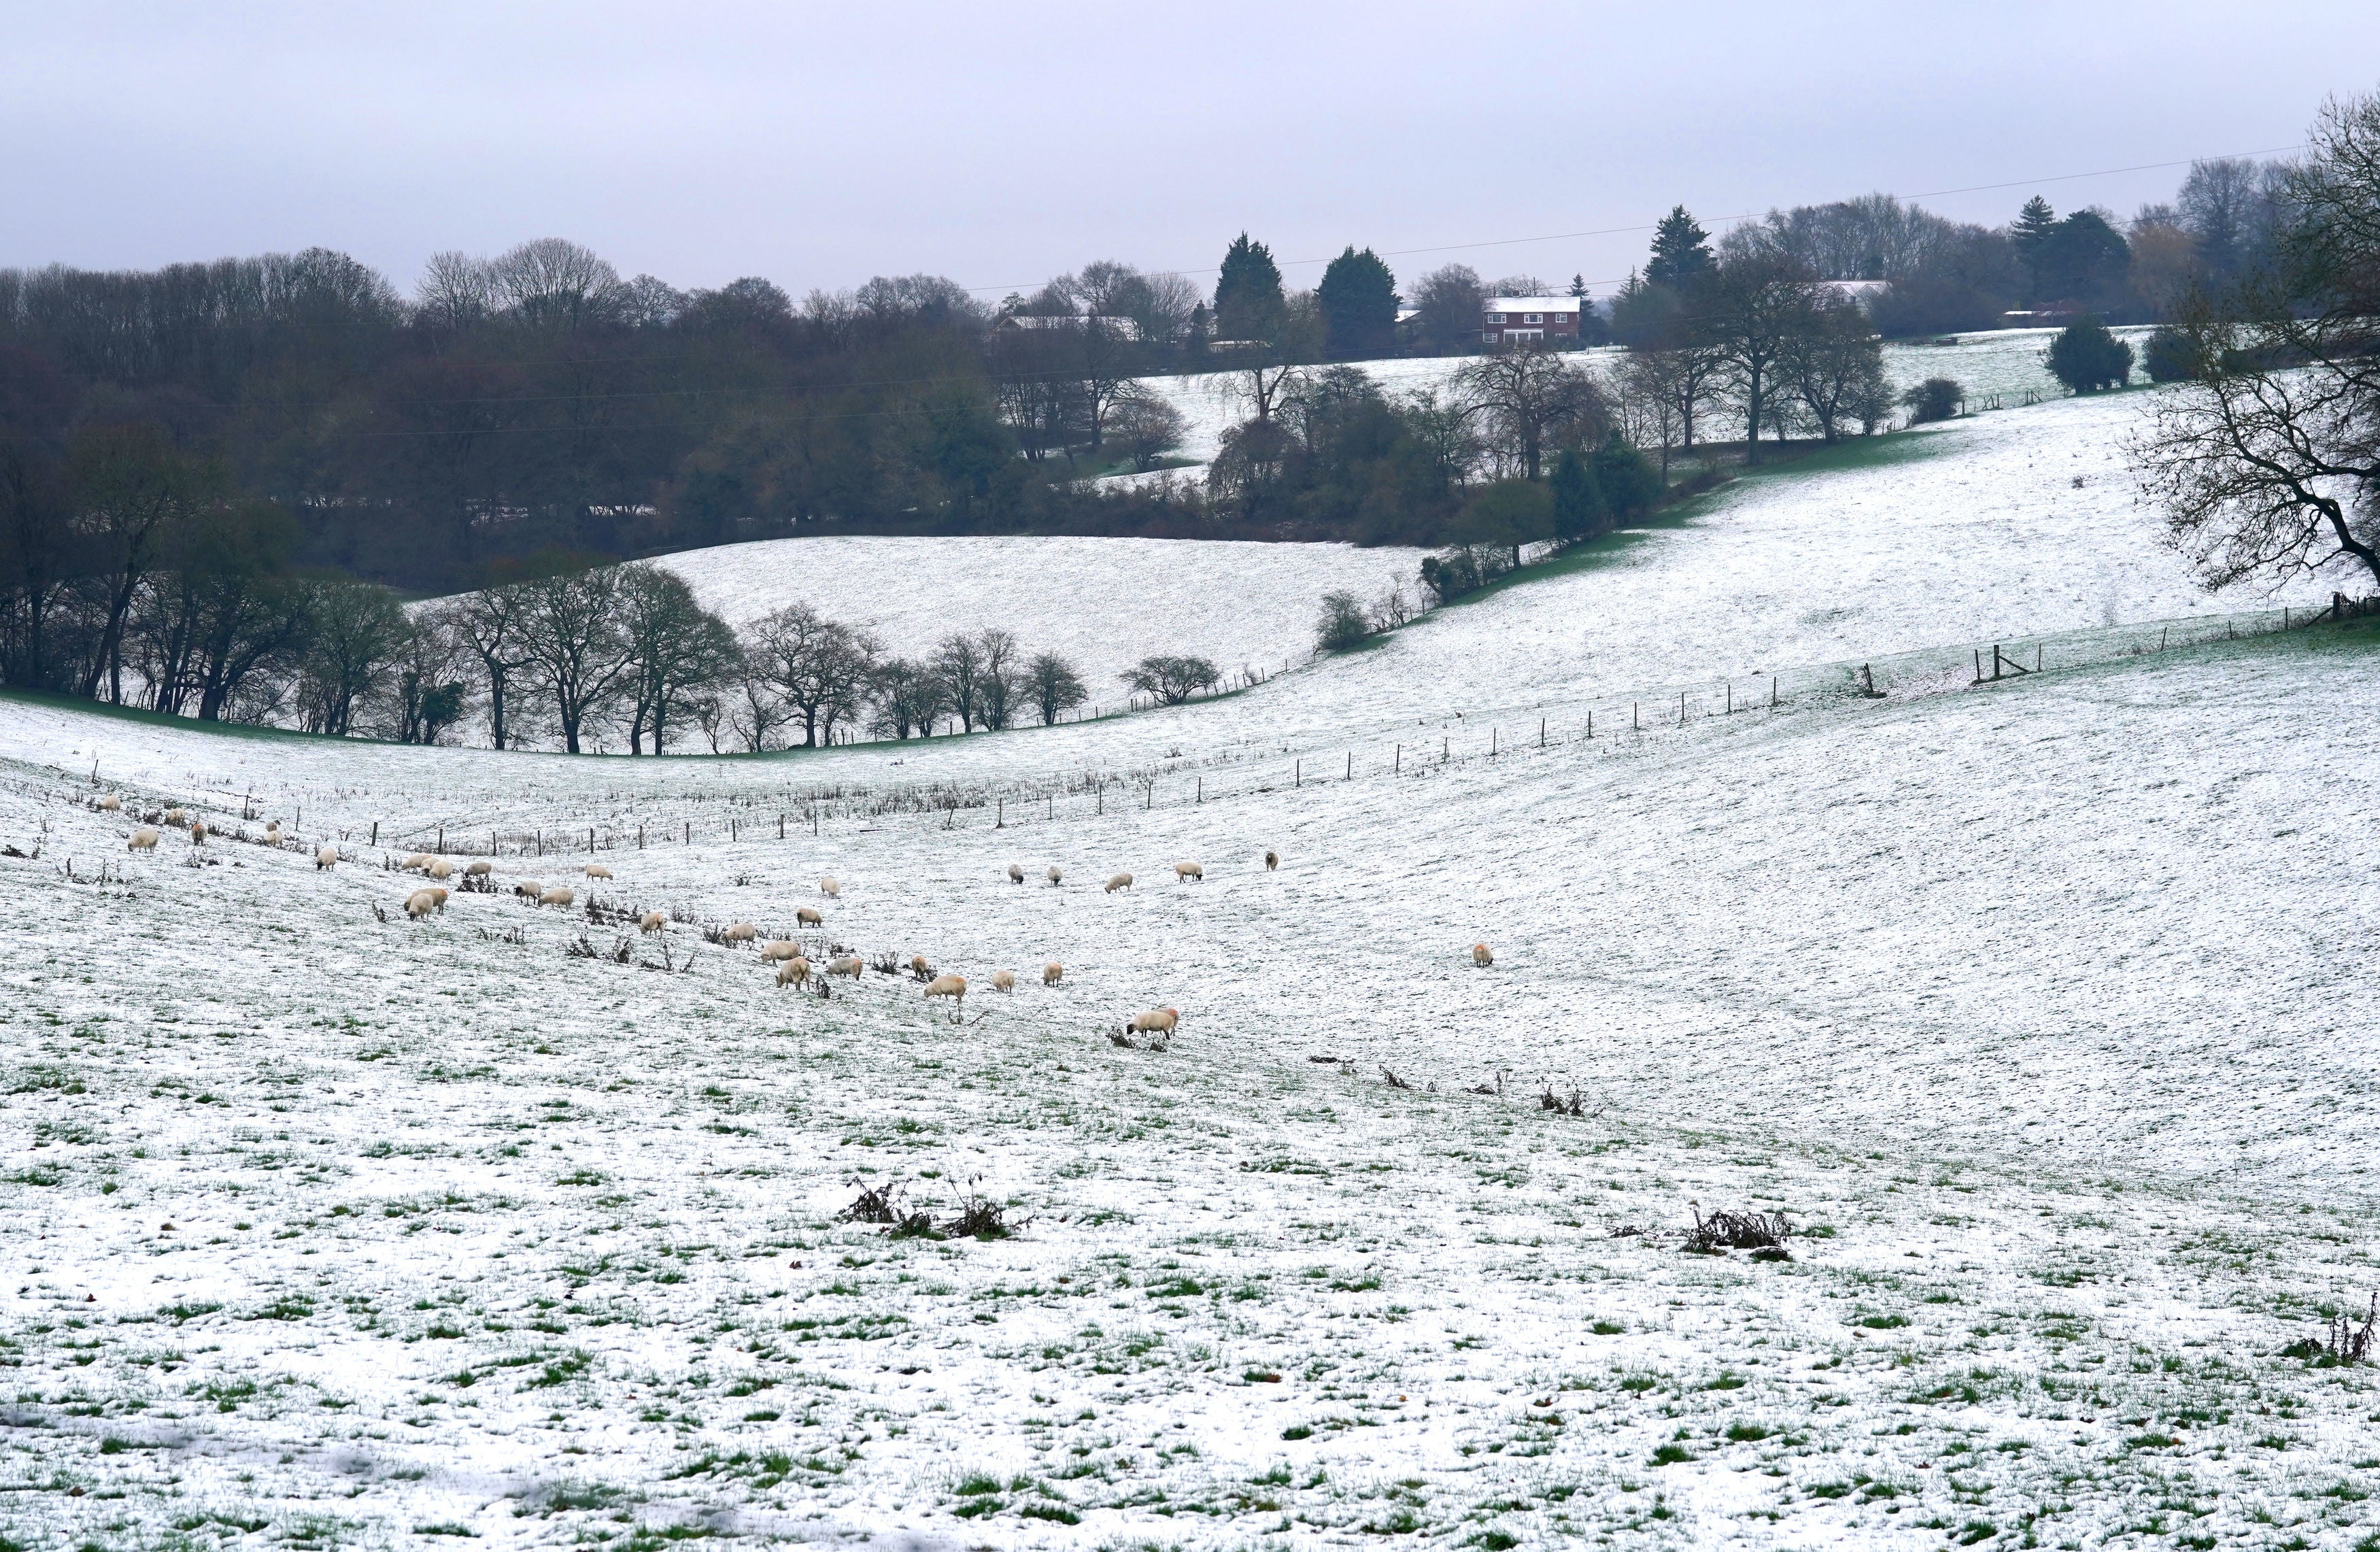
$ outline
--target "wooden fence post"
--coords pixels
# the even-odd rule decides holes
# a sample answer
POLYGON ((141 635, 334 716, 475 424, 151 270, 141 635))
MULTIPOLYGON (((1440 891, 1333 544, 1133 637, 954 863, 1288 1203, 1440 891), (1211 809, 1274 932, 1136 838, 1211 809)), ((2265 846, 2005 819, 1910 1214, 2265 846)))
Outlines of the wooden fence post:
POLYGON ((377 821, 372 821, 370 832, 370 845, 377 846, 377 821))

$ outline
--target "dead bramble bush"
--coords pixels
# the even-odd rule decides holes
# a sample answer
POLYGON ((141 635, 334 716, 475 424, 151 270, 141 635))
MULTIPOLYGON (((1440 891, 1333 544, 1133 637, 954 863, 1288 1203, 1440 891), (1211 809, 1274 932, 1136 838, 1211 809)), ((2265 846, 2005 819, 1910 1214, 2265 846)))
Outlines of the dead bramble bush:
POLYGON ((1576 1117, 1584 1117, 1583 1094, 1574 1087, 1566 1098, 1557 1095, 1549 1085, 1538 1098, 1540 1110, 1576 1117))
POLYGON ((2303 1339, 2282 1350, 2282 1355, 2302 1359, 2316 1367, 2345 1366, 2370 1362, 2375 1333, 2380 1333, 2380 1293, 2374 1294, 2360 1322, 2350 1309, 2328 1317, 2325 1340, 2303 1339))
POLYGON ((900 1199, 905 1189, 902 1180, 897 1176, 870 1188, 856 1176, 846 1180, 846 1185, 861 1187, 860 1194, 839 1216, 845 1221, 887 1224, 899 1222, 904 1216, 900 1207, 900 1199))
POLYGON ((1689 1204, 1694 1215, 1696 1227, 1682 1247, 1691 1254, 1718 1255, 1731 1249, 1753 1250, 1754 1259, 1774 1261, 1791 1260, 1784 1243, 1792 1231, 1783 1212, 1772 1213, 1717 1211, 1706 1218, 1695 1204, 1689 1204))

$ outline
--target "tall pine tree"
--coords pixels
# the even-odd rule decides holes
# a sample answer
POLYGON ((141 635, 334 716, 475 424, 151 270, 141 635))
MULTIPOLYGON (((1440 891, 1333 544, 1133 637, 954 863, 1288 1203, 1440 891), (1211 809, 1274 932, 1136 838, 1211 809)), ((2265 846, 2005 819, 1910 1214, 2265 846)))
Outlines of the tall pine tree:
POLYGON ((1328 266, 1316 292, 1324 324, 1327 352, 1334 360, 1370 359, 1388 357, 1394 352, 1397 301, 1394 278, 1388 267, 1369 248, 1358 253, 1351 246, 1328 266))
POLYGON ((2037 195, 2028 200, 2010 226, 2009 236, 2011 248, 2029 280, 2026 300, 2034 300, 2041 289, 2039 269, 2044 244, 2057 228, 2058 222, 2053 207, 2044 199, 2037 195))
POLYGON ((1227 250, 1217 284, 1214 318, 1218 339, 1270 342, 1280 338, 1286 317, 1286 302, 1280 272, 1267 246, 1254 241, 1244 232, 1227 250))
POLYGON ((1681 204, 1658 222, 1652 243, 1651 257, 1645 270, 1645 282, 1676 289, 1682 288, 1709 270, 1714 261, 1707 241, 1708 235, 1681 204))

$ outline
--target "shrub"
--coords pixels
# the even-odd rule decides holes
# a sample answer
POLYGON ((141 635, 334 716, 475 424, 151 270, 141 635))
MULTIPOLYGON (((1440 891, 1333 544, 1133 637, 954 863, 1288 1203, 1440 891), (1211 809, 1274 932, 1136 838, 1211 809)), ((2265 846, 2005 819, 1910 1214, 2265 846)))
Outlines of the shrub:
POLYGON ((1136 666, 1119 676, 1133 690, 1153 696, 1165 705, 1179 705, 1199 691, 1212 688, 1220 682, 1221 674, 1212 662, 1200 657, 1156 655, 1143 659, 1136 666))
POLYGON ((1323 595, 1317 636, 1317 649, 1323 652, 1344 652, 1363 645, 1375 632, 1363 606, 1353 593, 1335 591, 1323 595))
POLYGON ((2119 387, 2127 383, 2135 356, 2130 345, 2117 340, 2096 318, 2085 316, 2061 332, 2051 345, 2047 358, 2048 369, 2059 382, 2077 394, 2093 393, 2107 387, 2119 387))
POLYGON ((1945 420, 1955 417, 1961 412, 1963 403, 1963 388, 1955 380, 1945 377, 1933 377, 1903 393, 1901 403, 1909 410, 1911 424, 1917 424, 1945 420))
POLYGON ((2200 361, 2198 353, 2186 335, 2180 331, 2168 326, 2156 329, 2145 343, 2142 356, 2142 366, 2152 382, 2161 383, 2193 379, 2198 373, 2200 361))

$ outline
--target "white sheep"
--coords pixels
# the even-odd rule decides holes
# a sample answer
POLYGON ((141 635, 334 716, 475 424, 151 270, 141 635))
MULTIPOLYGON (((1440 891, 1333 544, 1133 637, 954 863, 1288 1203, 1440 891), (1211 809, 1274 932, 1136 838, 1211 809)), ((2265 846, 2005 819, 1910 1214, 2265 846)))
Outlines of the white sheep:
POLYGON ((759 957, 764 963, 794 959, 800 956, 801 949, 797 942, 790 940, 771 940, 760 947, 759 957))
POLYGON ((552 905, 567 908, 575 902, 575 893, 571 889, 564 887, 554 887, 542 890, 537 902, 540 906, 552 905))
POLYGON ((427 854, 413 854, 405 859, 399 866, 399 870, 419 872, 427 870, 433 859, 427 854))
POLYGON ((1018 864, 1011 863, 1007 869, 1007 875, 1013 883, 1022 885, 1025 880, 1024 869, 1018 864))
POLYGON ((1279 864, 1279 856, 1276 851, 1267 850, 1264 858, 1265 865, 1268 870, 1277 870, 1279 864))
POLYGON ((449 891, 443 888, 432 887, 429 891, 433 897, 437 909, 443 912, 449 899, 449 891))
POLYGON ((657 935, 665 931, 665 919, 663 914, 658 910, 645 912, 639 919, 639 931, 645 935, 657 935))
POLYGON ((826 974, 856 978, 862 974, 864 966, 860 957, 855 953, 834 959, 828 964, 826 974))
POLYGON ((753 941, 758 938, 758 928, 748 922, 739 922, 728 926, 722 934, 722 940, 730 945, 753 941))
POLYGON ((994 973, 990 982, 995 990, 1004 993, 1013 992, 1017 979, 1013 972, 1003 969, 994 973))
POLYGON ((323 870, 334 867, 340 859, 336 847, 325 844, 315 852, 314 861, 318 870, 323 870))
POLYGON ((107 794, 99 798, 96 805, 97 810, 104 812, 114 812, 120 811, 122 805, 119 797, 113 794, 107 794))
POLYGON ((908 965, 913 974, 920 978, 929 977, 931 974, 930 966, 923 954, 913 954, 908 965))
POLYGON ((1054 865, 1048 868, 1046 876, 1049 883, 1053 886, 1059 886, 1062 882, 1062 870, 1054 865))
POLYGON ((1493 964, 1493 955, 1488 944, 1482 942, 1474 944, 1471 952, 1475 965, 1485 968, 1493 964))
POLYGON ((540 900, 543 892, 543 887, 539 881, 524 879, 516 882, 513 891, 516 895, 534 903, 540 900))
POLYGON ((613 876, 607 867, 600 864, 589 864, 585 866, 583 872, 585 877, 591 879, 612 879, 613 876))
POLYGON ((1195 861, 1178 861, 1172 866, 1178 881, 1188 881, 1194 879, 1203 880, 1203 869, 1201 865, 1195 861))
POLYGON ((492 863, 485 859, 470 862, 465 868, 464 873, 467 878, 486 878, 492 874, 492 863))
POLYGON ((823 927, 823 914, 815 908, 804 906, 797 909, 796 915, 797 924, 806 927, 823 927))
POLYGON ((208 828, 202 819, 193 820, 189 828, 189 841, 192 845, 203 845, 209 835, 208 828))
POLYGON ((133 851, 154 850, 159 842, 159 832, 155 828, 142 827, 133 832, 128 841, 128 849, 133 851))
POLYGON ((186 825, 189 819, 184 809, 176 806, 167 809, 163 818, 163 823, 168 826, 178 827, 186 825))
POLYGON ((263 838, 263 843, 269 846, 278 846, 283 839, 282 831, 277 820, 268 822, 263 838))
POLYGON ((967 984, 964 977, 954 974, 946 974, 936 977, 926 987, 923 995, 928 1000, 942 997, 952 998, 961 1010, 959 1016, 963 1017, 963 1004, 967 984))
POLYGON ((435 891, 428 888, 415 890, 406 900, 404 908, 409 918, 419 919, 426 915, 438 907, 435 891))
POLYGON ((1133 876, 1127 872, 1122 872, 1114 875, 1108 879, 1104 887, 1105 892, 1111 893, 1130 887, 1133 882, 1133 876))
POLYGON ((1045 964, 1042 976, 1044 986, 1059 985, 1063 974, 1062 965, 1055 961, 1045 964))
POLYGON ((789 985, 800 985, 806 983, 809 977, 811 970, 810 962, 805 957, 796 955, 781 963, 775 976, 775 984, 781 988, 789 985))
POLYGON ((452 877, 454 873, 453 866, 443 858, 435 858, 430 862, 423 871, 427 877, 443 881, 452 877))
POLYGON ((1125 1028, 1127 1034, 1170 1034, 1175 1029, 1178 1019, 1178 1011, 1169 1008, 1148 1011, 1134 1015, 1125 1028))
POLYGON ((829 877, 822 879, 820 887, 821 894, 830 898, 840 898, 840 884, 838 879, 832 877, 829 877))

